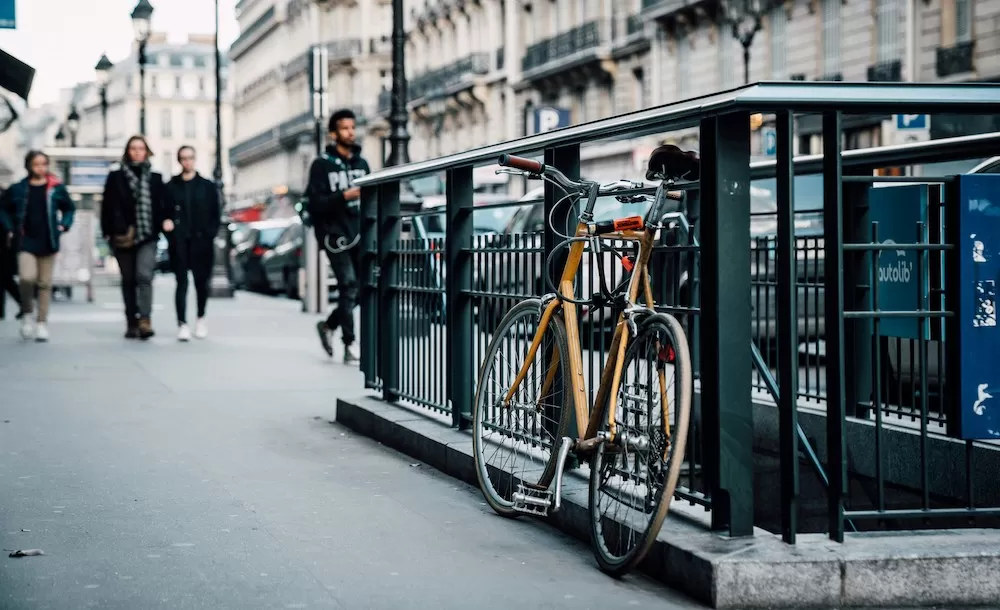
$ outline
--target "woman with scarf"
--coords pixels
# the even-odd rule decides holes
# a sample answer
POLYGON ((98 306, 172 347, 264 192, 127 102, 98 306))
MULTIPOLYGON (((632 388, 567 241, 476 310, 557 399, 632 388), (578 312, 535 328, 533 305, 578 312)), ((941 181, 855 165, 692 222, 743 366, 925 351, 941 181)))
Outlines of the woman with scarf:
POLYGON ((127 326, 125 338, 146 340, 154 335, 151 320, 153 293, 152 284, 155 267, 156 245, 161 231, 168 233, 173 230, 173 209, 168 200, 169 196, 161 174, 151 170, 149 159, 152 155, 144 136, 136 135, 129 139, 119 168, 109 173, 105 184, 101 212, 101 225, 103 234, 108 241, 120 268, 122 290, 127 326))
POLYGON ((21 333, 24 340, 48 341, 47 317, 51 298, 53 269, 60 242, 60 235, 71 228, 74 219, 75 207, 67 191, 58 178, 49 172, 49 158, 44 152, 30 151, 24 160, 28 176, 5 192, 0 204, 0 227, 4 227, 1 238, 7 240, 7 247, 17 253, 17 265, 20 277, 20 303, 23 314, 21 333), (29 314, 33 313, 36 288, 38 293, 38 309, 35 321, 29 314))

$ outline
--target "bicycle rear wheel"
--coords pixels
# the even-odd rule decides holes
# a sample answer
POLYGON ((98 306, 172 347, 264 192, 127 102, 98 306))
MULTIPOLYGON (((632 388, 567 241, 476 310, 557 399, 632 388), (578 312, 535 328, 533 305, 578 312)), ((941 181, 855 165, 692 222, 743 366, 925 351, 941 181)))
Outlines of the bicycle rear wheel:
POLYGON ((671 315, 657 313, 640 322, 637 336, 631 340, 626 352, 618 394, 603 405, 600 430, 609 431, 611 400, 615 400, 615 442, 601 444, 592 457, 589 499, 592 541, 597 560, 602 570, 617 577, 628 572, 642 560, 656 539, 665 517, 679 477, 687 437, 692 391, 692 365, 686 338, 681 326, 671 315))
POLYGON ((487 501, 496 512, 504 516, 516 516, 512 496, 521 484, 539 490, 547 488, 553 477, 558 446, 568 427, 568 410, 564 408, 566 394, 563 385, 568 373, 568 346, 565 325, 558 311, 553 315, 525 378, 507 406, 503 401, 527 356, 544 308, 540 299, 530 299, 517 304, 501 320, 488 348, 480 372, 473 412, 473 447, 478 481, 487 501))

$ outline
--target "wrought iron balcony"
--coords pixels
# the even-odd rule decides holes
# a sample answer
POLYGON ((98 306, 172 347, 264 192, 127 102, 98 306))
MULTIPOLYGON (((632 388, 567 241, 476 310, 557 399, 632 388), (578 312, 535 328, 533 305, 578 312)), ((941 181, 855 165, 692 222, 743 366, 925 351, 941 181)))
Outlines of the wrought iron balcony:
POLYGON ((475 76, 487 74, 490 70, 491 57, 489 53, 481 52, 471 54, 444 67, 429 71, 413 79, 410 85, 409 92, 411 101, 430 96, 450 93, 457 88, 464 88, 465 84, 471 85, 472 80, 475 76))
POLYGON ((522 70, 526 74, 557 62, 561 62, 579 53, 596 50, 602 43, 601 22, 594 20, 550 38, 543 40, 528 47, 522 62, 522 70))
POLYGON ((341 39, 330 42, 327 45, 330 62, 341 62, 352 59, 362 54, 364 49, 364 41, 359 38, 355 39, 341 39))
POLYGON ((900 60, 893 60, 878 63, 868 67, 867 72, 867 80, 871 82, 902 82, 902 65, 900 60))
POLYGON ((973 41, 959 43, 951 47, 944 48, 940 46, 937 50, 936 59, 936 72, 938 77, 945 77, 965 73, 972 72, 974 68, 973 55, 974 45, 973 41))
POLYGON ((390 37, 386 35, 387 36, 375 37, 369 39, 369 53, 374 54, 390 54, 392 46, 390 37))
POLYGON ((500 47, 496 52, 496 64, 497 70, 503 70, 505 67, 505 51, 504 47, 500 47))
POLYGON ((830 81, 839 82, 844 80, 842 73, 838 72, 826 74, 816 77, 815 81, 830 81))

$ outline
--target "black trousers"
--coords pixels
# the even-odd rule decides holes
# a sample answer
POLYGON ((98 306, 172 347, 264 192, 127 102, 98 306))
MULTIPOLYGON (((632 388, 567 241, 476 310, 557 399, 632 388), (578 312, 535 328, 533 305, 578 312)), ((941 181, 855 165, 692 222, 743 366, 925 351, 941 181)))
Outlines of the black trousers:
POLYGON ((188 287, 188 276, 190 272, 193 277, 197 303, 197 315, 199 319, 205 316, 209 292, 209 288, 214 258, 213 244, 211 240, 192 240, 184 238, 170 242, 169 255, 172 269, 176 278, 175 304, 178 324, 186 324, 186 311, 188 287))
MULTIPOLYGON (((12 250, 0 250, 0 318, 4 317, 6 313, 6 294, 9 293, 20 309, 20 291, 18 283, 14 278, 17 270, 16 253, 12 250)), ((4 239, 7 237, 0 234, 0 239, 4 239)))
POLYGON ((325 323, 332 331, 339 326, 342 330, 342 338, 345 345, 352 345, 356 339, 355 332, 353 311, 357 302, 359 287, 358 281, 360 248, 356 246, 348 250, 336 253, 326 252, 332 269, 337 279, 338 297, 337 304, 325 323))

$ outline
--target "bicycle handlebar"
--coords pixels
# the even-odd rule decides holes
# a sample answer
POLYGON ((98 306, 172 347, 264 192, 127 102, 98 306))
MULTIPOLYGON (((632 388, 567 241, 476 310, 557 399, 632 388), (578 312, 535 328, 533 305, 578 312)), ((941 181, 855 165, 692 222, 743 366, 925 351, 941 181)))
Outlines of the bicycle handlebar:
POLYGON ((507 154, 502 154, 499 158, 498 163, 500 166, 523 170, 535 174, 541 174, 545 172, 546 166, 542 163, 538 161, 522 157, 514 156, 507 154))

